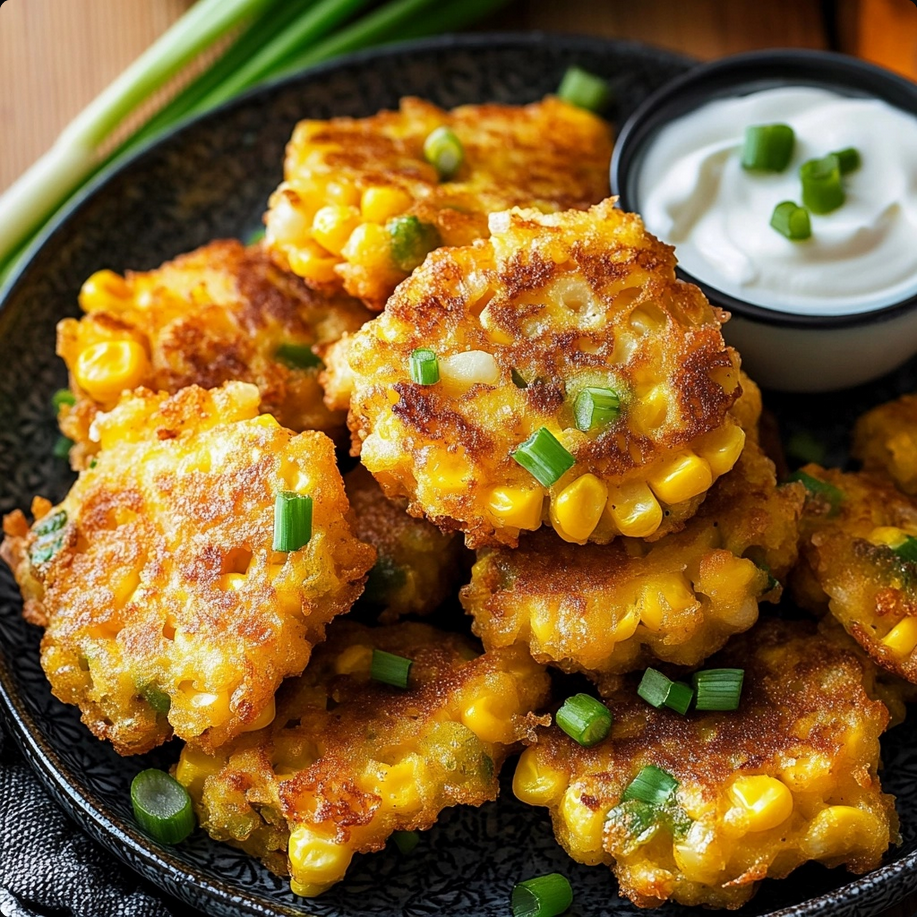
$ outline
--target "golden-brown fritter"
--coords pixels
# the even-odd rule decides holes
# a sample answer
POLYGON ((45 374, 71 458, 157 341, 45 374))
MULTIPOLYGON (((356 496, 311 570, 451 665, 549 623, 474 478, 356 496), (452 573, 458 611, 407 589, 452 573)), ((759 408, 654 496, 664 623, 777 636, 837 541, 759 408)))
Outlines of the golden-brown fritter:
POLYGON ((801 471, 809 476, 809 493, 801 524, 801 562, 792 579, 794 598, 803 606, 819 612, 827 608, 879 665, 917 684, 917 502, 898 491, 886 478, 863 473, 846 473, 809 464, 801 471))
POLYGON ((227 841, 261 858, 274 873, 291 876, 295 894, 316 896, 343 877, 354 853, 380 850, 393 831, 431 828, 442 809, 458 804, 479 805, 497 796, 497 775, 507 754, 521 738, 532 738, 535 725, 543 720, 532 715, 548 698, 548 677, 520 646, 481 655, 466 637, 438 631, 424 624, 406 623, 374 629, 339 620, 329 630, 327 643, 318 648, 305 674, 281 687, 274 725, 242 737, 208 757, 186 747, 174 773, 191 794, 202 825, 215 839, 227 841), (378 683, 369 678, 374 648, 413 660, 406 690, 378 683))
POLYGON ((96 419, 102 450, 58 507, 36 498, 32 529, 18 510, 5 519, 2 555, 13 569, 24 595, 26 618, 46 628, 42 643, 42 664, 57 698, 80 707, 86 725, 123 755, 147 751, 173 735, 211 747, 264 723, 273 715, 273 695, 283 678, 300 673, 332 617, 349 609, 360 593, 375 552, 355 539, 345 519, 349 509, 330 440, 319 431, 294 434, 259 412, 258 390, 251 384, 231 383, 210 391, 191 386, 170 397, 141 389, 96 419), (272 551, 275 495, 282 490, 312 497, 312 537, 303 548, 286 553, 272 551))
POLYGON ((350 524, 356 538, 376 549, 377 559, 368 576, 362 600, 383 609, 378 620, 389 623, 406 614, 429 614, 454 593, 459 581, 465 552, 459 537, 454 534, 444 534, 426 520, 413 518, 407 514, 405 501, 389 501, 371 475, 360 465, 344 476, 344 484, 351 508, 350 524))
POLYGON ((111 409, 124 389, 145 388, 173 393, 190 384, 211 388, 233 379, 258 385, 264 413, 273 413, 282 425, 294 430, 316 429, 340 436, 345 417, 324 407, 318 379, 323 347, 357 329, 371 316, 360 303, 345 296, 325 296, 309 290, 300 279, 274 265, 260 247, 227 240, 214 242, 146 273, 128 272, 124 278, 105 269, 90 277, 79 296, 85 317, 64 319, 58 326, 58 352, 67 364, 76 405, 61 409, 61 430, 77 444, 71 456, 76 467, 84 467, 96 448, 89 430, 98 411, 111 409))
POLYGON ((609 126, 597 116, 552 97, 527 106, 469 105, 446 111, 417 98, 405 98, 397 112, 385 111, 368 118, 299 122, 287 148, 284 182, 272 196, 266 220, 266 242, 279 260, 317 289, 343 289, 380 311, 397 284, 419 264, 428 251, 441 245, 465 245, 488 235, 488 214, 515 206, 533 207, 546 212, 590 206, 609 195, 608 170, 612 146, 609 126), (442 181, 435 167, 424 158, 424 141, 431 132, 443 126, 451 130, 464 147, 464 160, 456 175, 442 181))
POLYGON ((913 496, 917 495, 917 394, 910 394, 879 406, 861 416, 855 426, 851 453, 862 462, 865 471, 888 474, 903 492, 913 496))
POLYGON ((384 313, 346 342, 353 387, 349 419, 356 451, 390 497, 409 497, 411 514, 424 515, 444 530, 462 529, 469 547, 517 543, 519 533, 549 522, 566 541, 606 543, 618 534, 654 538, 684 526, 715 479, 736 462, 746 436, 730 411, 740 392, 738 356, 723 343, 720 327, 725 315, 711 306, 697 287, 676 280, 674 251, 647 233, 639 217, 619 211, 608 201, 588 210, 549 215, 519 210, 491 215, 492 237, 468 247, 435 251, 391 297, 384 313), (548 488, 514 460, 512 452, 534 435, 555 437, 576 463, 548 488), (589 427, 575 407, 600 389, 620 399, 620 415, 589 427), (409 371, 412 353, 420 347, 436 352, 440 379, 435 385, 414 383, 409 371))
POLYGON ((817 633, 813 624, 771 620, 734 639, 711 664, 745 669, 742 701, 738 712, 689 712, 685 717, 667 709, 654 709, 637 697, 635 679, 611 706, 614 721, 609 739, 585 749, 554 727, 539 732, 537 744, 523 754, 514 777, 514 793, 525 802, 549 807, 558 841, 578 863, 609 865, 619 882, 621 893, 641 907, 655 907, 669 900, 690 906, 737 908, 752 896, 760 879, 783 877, 809 859, 861 873, 877 868, 886 849, 899 838, 893 797, 882 793, 878 778, 879 738, 890 720, 887 708, 875 698, 876 669, 840 630, 817 633), (625 790, 646 765, 662 769, 678 783, 667 798, 655 804, 621 799, 625 790))
POLYGON ((636 669, 656 659, 679 665, 696 665, 722 647, 730 635, 748 629, 757 621, 759 600, 776 601, 797 555, 797 523, 804 498, 801 484, 777 487, 772 462, 749 440, 735 468, 719 479, 686 529, 650 544, 634 539, 618 539, 610 545, 569 546, 547 530, 522 537, 518 549, 489 548, 479 552, 470 583, 462 591, 462 604, 474 618, 473 628, 488 649, 524 642, 537 661, 588 674, 605 694, 617 686, 615 675, 636 669))

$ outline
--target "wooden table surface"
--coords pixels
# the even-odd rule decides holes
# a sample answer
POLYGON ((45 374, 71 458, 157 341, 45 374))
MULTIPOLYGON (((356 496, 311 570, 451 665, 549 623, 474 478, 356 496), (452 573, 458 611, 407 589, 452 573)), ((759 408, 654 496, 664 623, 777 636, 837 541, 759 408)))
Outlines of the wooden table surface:
MULTIPOLYGON (((917 77, 917 8, 908 0, 643 0, 636 2, 600 1, 564 4, 554 0, 517 0, 481 27, 500 29, 538 29, 589 34, 645 41, 707 59, 756 48, 787 46, 842 49, 872 59, 917 77)), ((191 4, 187 0, 0 0, 0 190, 4 189, 48 147, 62 127, 191 4)), ((889 911, 881 917, 913 917, 917 912, 917 895, 889 911)))

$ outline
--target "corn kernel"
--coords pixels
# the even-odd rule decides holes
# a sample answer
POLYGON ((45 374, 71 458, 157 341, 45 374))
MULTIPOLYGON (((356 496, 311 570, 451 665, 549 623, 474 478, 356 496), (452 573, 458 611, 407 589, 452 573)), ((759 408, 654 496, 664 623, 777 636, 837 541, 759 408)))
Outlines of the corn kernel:
POLYGON ((660 631, 664 624, 671 626, 674 622, 666 619, 671 615, 676 615, 697 604, 697 599, 688 581, 680 573, 667 576, 654 577, 653 581, 644 585, 640 591, 638 602, 640 622, 651 631, 656 632, 660 631))
POLYGON ((500 379, 500 368, 495 358, 489 352, 471 350, 449 356, 441 357, 439 361, 439 371, 443 382, 461 388, 466 388, 476 384, 495 385, 500 379))
POLYGON ((373 648, 367 645, 358 644, 347 647, 335 660, 335 674, 348 675, 361 673, 368 675, 371 671, 373 648))
POLYGON ((111 270, 100 270, 91 275, 82 286, 79 296, 79 303, 84 312, 89 313, 97 311, 112 310, 130 300, 131 296, 131 288, 125 279, 111 270))
POLYGON ((892 652, 901 657, 908 656, 917 646, 917 617, 908 617, 900 621, 882 640, 882 644, 892 650, 892 652))
POLYGON ((96 401, 105 402, 113 400, 126 389, 133 389, 140 385, 149 370, 149 362, 145 349, 133 339, 98 343, 82 350, 77 359, 73 375, 80 388, 96 401))
POLYGON ((711 467, 706 460, 692 452, 688 451, 668 458, 651 470, 647 477, 649 485, 658 498, 668 504, 676 504, 705 492, 711 486, 713 479, 711 467))
POLYGON ((499 694, 485 694, 476 698, 462 711, 461 718, 462 723, 484 742, 509 744, 514 741, 515 736, 511 719, 519 705, 518 695, 513 684, 508 680, 499 694))
POLYGON ((330 203, 343 206, 349 206, 356 207, 360 202, 361 196, 359 191, 354 184, 348 181, 337 179, 328 182, 325 189, 325 197, 330 203))
POLYGON ((290 879, 290 889, 294 895, 309 898, 316 897, 328 890, 334 883, 303 883, 299 882, 295 879, 290 879))
POLYGON ((213 724, 220 724, 226 721, 230 717, 229 694, 222 691, 217 693, 209 692, 193 692, 187 701, 196 712, 204 713, 213 724))
POLYGON ((316 284, 331 283, 337 279, 336 266, 340 263, 339 259, 331 255, 323 248, 310 240, 300 248, 288 253, 288 260, 292 271, 297 275, 316 284))
POLYGON ((368 221, 381 224, 385 223, 390 219, 403 213, 412 205, 412 198, 408 193, 397 187, 389 186, 387 187, 371 187, 364 190, 361 199, 360 205, 363 218, 368 221))
POLYGON ((525 530, 535 530, 541 526, 544 495, 544 490, 510 486, 499 486, 491 489, 487 503, 490 514, 503 525, 515 527, 525 530))
POLYGON ((694 822, 683 841, 672 846, 675 863, 688 881, 709 885, 716 885, 726 864, 726 858, 712 828, 702 822, 694 822))
POLYGON ((395 812, 404 813, 414 812, 422 807, 423 801, 419 788, 428 782, 427 767, 423 759, 418 754, 409 754, 401 761, 388 767, 384 765, 380 783, 374 790, 381 797, 383 806, 395 812))
POLYGON ((869 542, 874 545, 885 545, 892 548, 896 548, 906 541, 907 533, 898 527, 890 526, 882 526, 873 529, 868 538, 869 542))
POLYGON ((299 247, 309 236, 310 214, 300 203, 298 196, 287 190, 268 212, 266 220, 266 241, 270 244, 299 247))
POLYGON ((292 831, 289 839, 288 850, 293 880, 301 886, 327 886, 341 880, 344 876, 353 856, 353 851, 317 833, 308 826, 299 826, 292 831))
POLYGON ((439 451, 435 459, 429 460, 425 469, 432 485, 441 491, 452 492, 465 490, 467 486, 467 480, 470 472, 465 462, 458 458, 444 451, 439 451))
POLYGON ((218 581, 220 589, 224 591, 232 591, 237 592, 241 590, 245 584, 246 580, 245 574, 235 573, 228 573, 220 576, 218 581))
POLYGON ((872 813, 852 806, 834 805, 821 810, 809 825, 805 838, 804 847, 806 855, 814 859, 825 859, 846 857, 855 851, 877 845, 875 839, 878 835, 883 838, 880 850, 887 844, 887 831, 872 813))
POLYGON ((361 216, 356 207, 329 205, 318 210, 313 220, 312 227, 312 238, 328 251, 336 255, 340 255, 350 236, 361 222, 361 216))
POLYGON ((219 772, 222 768, 224 762, 210 755, 186 745, 182 751, 175 773, 177 781, 188 790, 189 794, 195 799, 199 800, 203 791, 204 782, 210 776, 219 772))
POLYGON ((570 833, 570 838, 575 844, 576 859, 588 865, 595 865, 602 862, 604 854, 602 847, 603 832, 607 811, 602 808, 592 809, 583 802, 583 788, 577 785, 567 788, 560 806, 560 815, 570 833))
POLYGON ((265 728, 271 724, 275 718, 276 714, 276 708, 275 699, 272 697, 259 715, 253 721, 242 728, 241 732, 253 732, 265 728))
POLYGON ((654 431, 665 421, 668 412, 669 402, 669 395, 665 385, 654 385, 644 391, 638 390, 633 404, 630 410, 630 416, 634 425, 639 431, 647 433, 654 431))
POLYGON ((523 752, 519 759, 513 779, 513 793, 521 801, 532 806, 549 806, 559 798, 566 784, 566 775, 538 761, 537 749, 532 747, 523 752))
POLYGON ((793 794, 780 780, 766 775, 739 776, 729 788, 728 794, 734 805, 744 809, 746 829, 751 832, 765 831, 782 824, 792 813, 794 806, 793 794))
POLYGON ((550 507, 550 517, 555 529, 564 540, 582 544, 588 539, 599 522, 606 505, 608 494, 608 489, 604 482, 592 474, 584 474, 568 485, 552 500, 550 507))
POLYGON ((709 464, 713 477, 718 477, 732 469, 742 452, 746 439, 745 431, 737 425, 727 424, 701 438, 696 445, 696 451, 709 464))
POLYGON ((658 530, 663 518, 663 513, 658 501, 644 482, 630 482, 615 488, 609 488, 607 510, 614 524, 622 535, 630 537, 645 537, 658 530))
POLYGON ((260 427, 271 428, 275 428, 281 426, 277 420, 272 414, 264 413, 251 420, 251 423, 260 427))
POLYGON ((378 223, 366 222, 356 227, 341 252, 342 256, 353 264, 362 266, 369 270, 390 274, 395 269, 391 254, 391 238, 386 229, 378 223))

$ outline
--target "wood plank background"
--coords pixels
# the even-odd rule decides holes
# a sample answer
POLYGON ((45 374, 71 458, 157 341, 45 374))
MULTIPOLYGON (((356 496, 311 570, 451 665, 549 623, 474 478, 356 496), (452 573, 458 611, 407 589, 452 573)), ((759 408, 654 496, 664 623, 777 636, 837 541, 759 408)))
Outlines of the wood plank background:
MULTIPOLYGON (((917 78, 917 7, 909 0, 633 0, 624 3, 609 0, 563 3, 553 0, 517 0, 480 28, 528 29, 591 34, 645 41, 707 59, 756 48, 787 46, 820 48, 835 47, 873 60, 917 78)), ((0 190, 4 189, 47 148, 64 125, 179 16, 192 0, 0 0, 0 190)), ((889 911, 884 917, 913 917, 917 912, 917 895, 889 911)))

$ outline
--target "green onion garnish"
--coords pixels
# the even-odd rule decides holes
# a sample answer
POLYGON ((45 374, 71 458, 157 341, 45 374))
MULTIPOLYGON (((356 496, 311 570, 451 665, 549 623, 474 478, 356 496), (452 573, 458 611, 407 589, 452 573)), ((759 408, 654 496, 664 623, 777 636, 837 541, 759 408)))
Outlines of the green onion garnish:
POLYGON ((821 498, 831 505, 831 515, 835 515, 844 499, 844 493, 832 484, 822 481, 803 471, 796 471, 787 477, 786 482, 800 482, 811 495, 821 498))
POLYGON ((694 692, 688 685, 680 682, 674 682, 657 670, 652 668, 647 668, 642 678, 637 690, 638 695, 654 707, 658 709, 664 706, 684 715, 689 708, 694 692))
POLYGON ((275 358, 291 368, 298 369, 306 369, 323 367, 323 362, 315 353, 309 345, 286 342, 279 344, 275 351, 275 358))
POLYGON ((576 460, 556 438, 550 431, 542 427, 516 448, 511 454, 512 458, 522 467, 528 471, 545 487, 549 487, 562 477, 564 473, 575 465, 576 460))
POLYGON ((729 711, 738 709, 744 680, 744 669, 723 669, 702 670, 693 674, 692 680, 697 692, 696 709, 711 711, 729 711))
POLYGON ((371 678, 376 681, 403 689, 408 689, 410 668, 413 664, 412 660, 374 648, 371 666, 371 678))
POLYGON ((848 174, 860 168, 861 164, 861 157, 859 151, 855 148, 846 148, 831 154, 837 157, 842 176, 848 174))
POLYGON ((511 368, 511 379, 514 386, 521 389, 527 389, 528 384, 522 375, 515 368, 511 368))
POLYGON ((799 206, 792 201, 785 201, 780 203, 775 207, 770 222, 771 227, 791 241, 802 241, 811 238, 811 223, 808 211, 804 208, 799 206))
POLYGON ((643 767, 634 779, 623 792, 622 801, 633 799, 655 805, 662 805, 666 803, 679 784, 675 778, 664 770, 654 765, 648 765, 643 767))
POLYGON ((608 104, 610 97, 610 89, 605 80, 579 67, 571 66, 566 71, 557 90, 557 96, 562 100, 572 105, 595 112, 603 110, 608 104))
POLYGON ((71 449, 74 444, 72 440, 64 436, 59 436, 56 441, 52 449, 52 453, 55 458, 62 459, 66 459, 69 455, 71 449))
POLYGON ((589 695, 581 693, 568 698, 557 712, 555 718, 558 726, 568 735, 584 747, 591 747, 606 738, 610 731, 612 723, 612 713, 604 704, 589 695))
POLYGON ((570 906, 573 900, 572 888, 568 880, 561 874, 554 873, 526 880, 515 885, 512 892, 511 903, 513 917, 557 917, 565 912, 570 906))
POLYGON ((157 714, 166 714, 170 711, 171 705, 171 699, 169 695, 154 685, 150 684, 144 684, 139 687, 140 693, 157 714))
POLYGON ((134 815, 141 828, 159 842, 166 844, 177 844, 190 835, 196 824, 190 796, 184 787, 168 774, 158 769, 147 769, 137 774, 132 781, 130 791, 134 815))
POLYGON ((45 516, 33 526, 33 533, 40 538, 59 531, 66 525, 67 519, 67 513, 63 509, 56 512, 45 516))
POLYGON ((435 167, 441 180, 448 180, 454 177, 460 168, 464 160, 464 151, 462 143, 454 132, 446 126, 440 126, 434 130, 426 137, 423 147, 424 158, 435 167))
POLYGON ((439 232, 433 224, 421 222, 414 214, 392 218, 386 226, 391 239, 391 252, 392 260, 399 270, 409 273, 421 264, 429 253, 440 246, 442 242, 439 232))
POLYGON ((818 439, 808 430, 799 430, 792 434, 787 441, 786 450, 789 455, 803 462, 810 463, 823 463, 826 457, 827 451, 825 443, 818 439))
POLYGON ((64 530, 67 520, 66 511, 60 510, 43 518, 33 526, 32 531, 36 537, 29 549, 29 557, 32 564, 37 565, 48 563, 63 547, 66 534, 64 530))
POLYGON ((620 416, 620 399, 617 393, 610 388, 592 387, 587 387, 578 394, 574 404, 574 411, 575 425, 580 431, 587 432, 598 427, 603 427, 611 423, 620 416))
POLYGON ((419 832, 415 831, 395 831, 392 835, 392 839, 401 854, 406 855, 410 854, 418 845, 420 838, 419 832))
POLYGON ((256 229, 247 235, 244 241, 247 246, 255 245, 263 240, 267 231, 264 226, 256 229))
POLYGON ((68 389, 59 389, 52 395, 52 405, 56 413, 59 412, 63 405, 72 406, 76 404, 76 398, 72 391, 68 389))
POLYGON ((795 139, 793 128, 784 124, 772 124, 746 127, 741 163, 745 170, 780 172, 787 167, 792 157, 795 139))
POLYGON ((903 541, 899 544, 893 547, 892 550, 897 556, 906 561, 910 562, 917 563, 917 540, 914 536, 906 535, 903 541))
POLYGON ((434 351, 423 348, 418 348, 413 351, 410 357, 409 366, 410 379, 415 383, 422 385, 432 385, 437 383, 440 378, 438 359, 434 351))
POLYGON ((275 505, 273 551, 288 552, 299 550, 310 541, 312 533, 312 523, 313 501, 311 497, 291 492, 286 491, 276 494, 275 505))
POLYGON ((407 574, 404 568, 399 566, 392 559, 380 554, 368 574, 361 599, 374 604, 386 604, 395 592, 404 585, 407 579, 407 574))
POLYGON ((801 165, 799 172, 802 183, 802 198, 804 206, 816 214, 826 214, 840 207, 844 202, 846 197, 841 178, 840 162, 836 155, 830 154, 822 158, 809 160, 801 165))

